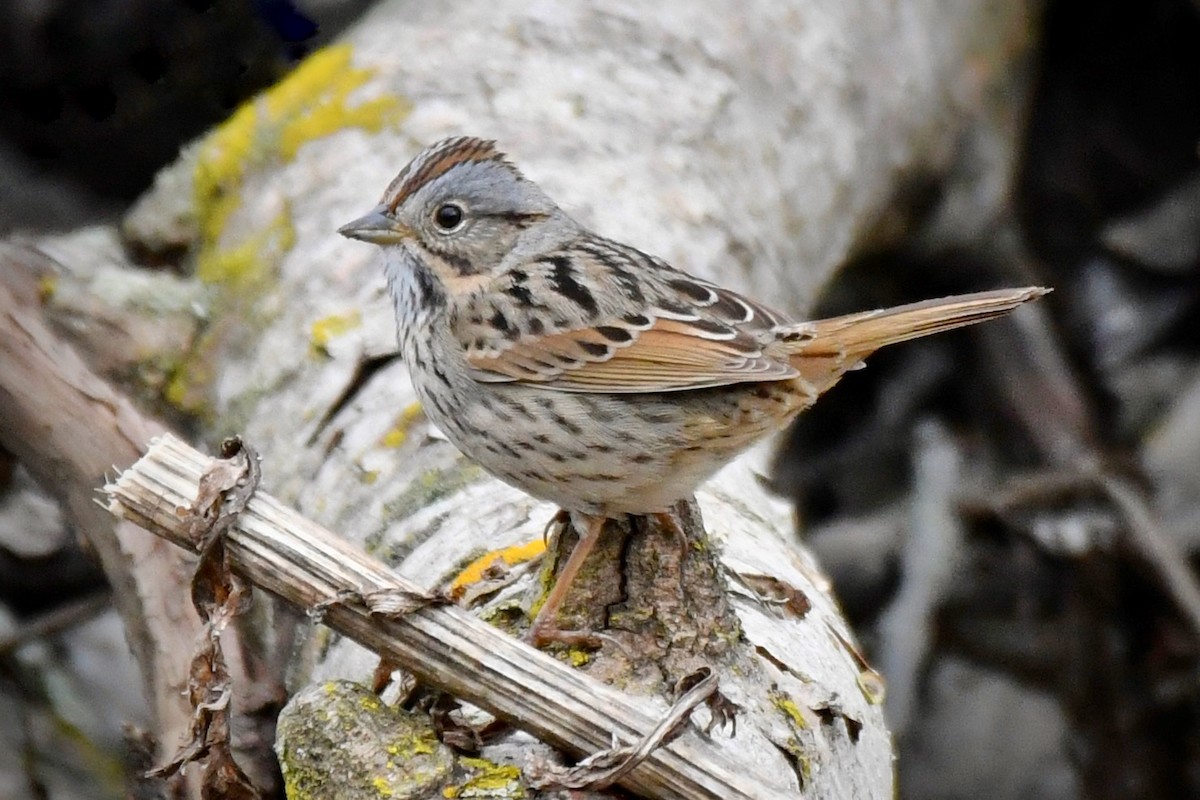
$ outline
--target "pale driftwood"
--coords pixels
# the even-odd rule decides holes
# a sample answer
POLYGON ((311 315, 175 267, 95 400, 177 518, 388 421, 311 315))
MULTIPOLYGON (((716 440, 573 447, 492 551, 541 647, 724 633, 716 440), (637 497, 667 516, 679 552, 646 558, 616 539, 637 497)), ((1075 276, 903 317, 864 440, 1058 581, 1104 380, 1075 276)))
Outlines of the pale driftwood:
POLYGON ((36 478, 58 495, 73 522, 95 549, 114 588, 114 600, 127 627, 127 637, 142 669, 142 680, 161 734, 170 746, 186 731, 191 712, 181 694, 187 679, 187 655, 199 627, 187 598, 178 593, 178 584, 189 572, 180 554, 134 526, 113 519, 94 504, 95 491, 113 465, 128 465, 137 457, 144 442, 165 429, 138 412, 131 403, 93 373, 43 322, 37 288, 37 272, 48 272, 47 259, 39 253, 6 244, 0 251, 0 444, 15 454, 36 478))
MULTIPOLYGON (((392 617, 376 616, 359 601, 334 602, 342 592, 372 593, 392 590, 415 596, 424 595, 424 588, 399 577, 386 566, 266 494, 256 493, 226 538, 233 567, 260 586, 305 610, 329 602, 323 616, 327 624, 408 670, 428 685, 453 693, 563 749, 581 755, 608 748, 614 735, 629 744, 649 735, 659 720, 645 711, 646 704, 598 682, 533 649, 457 607, 437 604, 392 617)), ((178 511, 193 504, 203 475, 213 466, 214 460, 169 435, 156 439, 145 456, 105 487, 110 511, 186 548, 199 549, 187 517, 178 511)), ((621 780, 625 787, 651 797, 724 800, 783 797, 789 793, 765 775, 748 774, 720 748, 720 737, 706 738, 692 730, 652 755, 621 780)))
MULTIPOLYGON (((135 461, 146 441, 166 430, 162 424, 140 412, 124 395, 95 374, 73 349, 45 324, 37 279, 55 275, 54 264, 36 250, 4 243, 0 247, 0 441, 62 504, 71 522, 94 549, 113 588, 113 601, 122 619, 127 640, 140 668, 140 678, 154 723, 153 733, 164 751, 170 751, 186 737, 192 714, 185 695, 190 656, 201 627, 186 593, 178 591, 191 573, 187 559, 176 549, 127 522, 114 519, 94 502, 107 472, 135 461)), ((249 689, 238 641, 230 640, 227 648, 239 691, 249 689)), ((242 750, 243 762, 258 778, 269 781, 270 765, 263 765, 261 744, 257 753, 242 750)))

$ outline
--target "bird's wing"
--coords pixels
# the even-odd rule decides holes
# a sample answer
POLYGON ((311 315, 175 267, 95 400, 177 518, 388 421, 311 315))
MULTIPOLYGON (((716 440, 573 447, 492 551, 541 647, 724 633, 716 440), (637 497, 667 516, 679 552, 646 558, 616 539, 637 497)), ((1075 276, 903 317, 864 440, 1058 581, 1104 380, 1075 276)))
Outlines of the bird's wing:
POLYGON ((777 327, 787 322, 775 313, 732 292, 677 271, 658 260, 615 242, 588 240, 503 273, 458 309, 452 325, 477 380, 485 382, 525 382, 563 391, 606 393, 639 393, 703 388, 743 382, 782 379, 798 375, 784 354, 769 351, 777 327))

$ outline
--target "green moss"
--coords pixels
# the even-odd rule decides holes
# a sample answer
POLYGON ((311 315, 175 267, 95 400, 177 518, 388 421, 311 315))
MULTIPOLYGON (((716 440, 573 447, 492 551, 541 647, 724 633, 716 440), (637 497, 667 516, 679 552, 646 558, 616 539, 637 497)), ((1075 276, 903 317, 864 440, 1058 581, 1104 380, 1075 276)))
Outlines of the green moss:
POLYGON ((480 618, 489 624, 516 636, 520 624, 526 620, 526 614, 523 606, 517 599, 497 605, 485 607, 480 612, 480 618))
POLYGON ((538 575, 539 589, 538 594, 530 606, 528 612, 530 620, 534 620, 540 612, 554 584, 557 565, 556 557, 557 553, 556 548, 548 547, 538 575))
POLYGON ((427 540, 453 515, 450 511, 436 516, 420 530, 409 530, 403 540, 397 541, 387 538, 389 526, 392 522, 409 518, 419 511, 485 478, 486 474, 483 469, 461 457, 446 469, 431 469, 416 476, 397 497, 383 504, 380 527, 366 537, 363 545, 369 554, 391 565, 399 564, 410 552, 415 543, 427 540))
POLYGON ((407 535, 403 539, 396 541, 389 541, 386 546, 380 546, 383 534, 373 538, 366 546, 368 551, 378 559, 393 567, 398 566, 407 558, 416 544, 427 541, 435 536, 440 529, 454 516, 453 512, 447 511, 433 517, 427 524, 419 528, 410 528, 406 530, 407 535))

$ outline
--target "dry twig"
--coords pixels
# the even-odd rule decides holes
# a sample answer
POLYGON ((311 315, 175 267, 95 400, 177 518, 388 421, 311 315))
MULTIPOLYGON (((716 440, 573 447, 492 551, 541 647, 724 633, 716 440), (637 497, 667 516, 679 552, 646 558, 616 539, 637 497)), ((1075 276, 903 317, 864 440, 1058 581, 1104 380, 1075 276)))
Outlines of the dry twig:
MULTIPOLYGON (((381 564, 268 495, 255 494, 224 539, 232 566, 247 579, 303 609, 325 603, 325 623, 413 673, 421 682, 460 697, 566 751, 580 756, 609 748, 614 736, 624 741, 644 741, 660 723, 639 701, 573 670, 453 606, 422 604, 409 614, 382 617, 354 598, 388 591, 419 598, 425 593, 381 564)), ((193 551, 202 544, 178 509, 189 506, 213 460, 167 434, 155 440, 144 457, 105 488, 111 511, 193 551)), ((771 798, 787 796, 786 791, 749 774, 722 752, 717 740, 689 731, 655 751, 619 778, 620 785, 649 797, 691 800, 698 798, 771 798)))

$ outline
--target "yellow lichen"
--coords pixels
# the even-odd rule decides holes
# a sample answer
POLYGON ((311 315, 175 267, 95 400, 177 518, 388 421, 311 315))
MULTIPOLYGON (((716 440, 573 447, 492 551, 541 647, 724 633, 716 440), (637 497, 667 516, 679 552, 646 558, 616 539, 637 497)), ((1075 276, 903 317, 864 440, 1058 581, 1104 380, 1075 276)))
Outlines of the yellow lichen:
POLYGON ((408 104, 396 96, 382 96, 351 105, 349 95, 373 77, 373 69, 352 67, 352 47, 343 43, 312 54, 280 83, 240 107, 199 144, 193 171, 193 199, 200 239, 200 261, 206 262, 210 280, 241 276, 243 268, 258 276, 247 255, 260 251, 248 240, 233 245, 222 240, 229 218, 241 204, 241 188, 247 176, 259 167, 292 161, 303 144, 349 127, 375 131, 402 120, 409 110, 408 104))
POLYGON ((352 51, 349 45, 338 45, 321 50, 310 57, 285 81, 267 95, 265 104, 268 118, 281 120, 279 139, 280 153, 287 159, 293 158, 303 144, 349 127, 358 127, 370 132, 377 132, 386 125, 401 120, 408 112, 407 104, 392 96, 379 96, 351 106, 347 102, 350 94, 368 81, 374 74, 374 69, 354 68, 351 64, 352 51), (315 95, 320 101, 314 104, 311 99, 315 95))
MULTIPOLYGON (((402 120, 409 110, 406 100, 390 95, 352 100, 351 95, 371 80, 374 70, 352 66, 352 47, 343 43, 314 53, 278 84, 244 104, 196 145, 192 155, 192 205, 197 235, 195 273, 205 283, 216 288, 214 299, 234 306, 213 317, 219 320, 235 320, 252 327, 267 324, 270 315, 257 305, 297 240, 287 199, 277 199, 279 193, 259 197, 258 215, 248 219, 249 225, 230 225, 231 216, 242 206, 245 182, 257 171, 293 160, 303 144, 349 127, 375 131, 402 120), (261 202, 275 202, 275 210, 261 208, 261 202)), ((203 417, 209 398, 196 387, 208 387, 205 363, 207 354, 218 351, 232 338, 245 335, 238 325, 224 324, 197 337, 197 346, 184 363, 171 366, 164 388, 165 400, 183 411, 203 417)), ((314 329, 314 339, 322 334, 314 329)))
POLYGON ((372 784, 380 797, 392 797, 394 792, 388 781, 382 777, 376 777, 372 780, 372 784))
POLYGON ((234 296, 253 296, 266 286, 284 256, 294 246, 295 234, 289 209, 284 209, 265 228, 250 235, 239 244, 222 248, 216 246, 203 248, 198 256, 196 272, 201 281, 211 284, 218 284, 228 288, 234 296))
POLYGON ((209 419, 212 414, 208 389, 212 383, 214 371, 212 366, 218 344, 218 339, 210 329, 200 335, 187 355, 175 363, 165 366, 166 379, 163 388, 164 399, 173 407, 191 416, 201 419, 209 419))
POLYGON ((228 217, 238 204, 237 190, 250 170, 266 163, 291 161, 304 143, 322 138, 342 129, 358 127, 373 132, 402 120, 409 110, 408 104, 396 96, 381 96, 351 106, 348 95, 374 77, 374 69, 352 67, 352 46, 343 43, 315 52, 278 84, 240 107, 202 142, 194 173, 194 195, 200 218, 202 239, 208 243, 217 240, 228 217))
POLYGON ((567 658, 569 663, 576 668, 580 668, 591 662, 592 657, 590 653, 581 649, 572 647, 567 652, 567 658))
POLYGON ((433 754, 435 751, 435 746, 437 742, 436 735, 431 733, 428 737, 422 737, 416 738, 410 743, 409 752, 415 754, 433 754))
POLYGON ((205 139, 200 146, 193 173, 193 197, 199 225, 200 238, 203 243, 213 243, 219 236, 227 219, 240 202, 237 191, 250 167, 257 160, 251 156, 255 146, 257 113, 254 100, 240 107, 205 139))
POLYGON ((780 693, 772 693, 771 697, 773 704, 787 716, 798 729, 807 729, 809 725, 798 705, 790 698, 780 693))
POLYGON ((510 765, 500 765, 482 758, 461 757, 459 761, 460 765, 473 771, 473 775, 466 781, 456 786, 446 787, 443 791, 444 797, 479 798, 495 797, 522 798, 526 796, 523 788, 520 784, 521 771, 518 767, 510 765))
POLYGON ((793 766, 802 788, 812 779, 812 764, 811 759, 797 739, 790 737, 786 743, 784 749, 791 757, 793 766))
POLYGON ((791 726, 791 733, 781 741, 777 741, 789 759, 802 788, 811 780, 812 762, 799 734, 810 727, 800 707, 785 694, 777 689, 772 689, 768 695, 774 706, 784 713, 791 726))
POLYGON ((171 406, 189 413, 193 410, 189 401, 192 390, 191 385, 184 369, 172 369, 167 379, 162 395, 171 406))
POLYGON ((334 314, 323 317, 313 322, 310 329, 310 342, 314 348, 324 350, 330 341, 360 327, 362 323, 362 316, 360 311, 354 310, 343 314, 334 314))
POLYGON ((58 276, 52 273, 48 273, 39 277, 38 284, 38 294, 41 302, 45 303, 52 299, 57 290, 58 276))
POLYGON ((263 323, 263 317, 244 304, 253 303, 269 285, 285 255, 294 246, 295 236, 290 210, 285 205, 265 227, 249 235, 239 244, 224 248, 213 246, 202 247, 197 255, 196 274, 203 282, 221 288, 221 297, 234 307, 235 313, 226 314, 198 334, 189 352, 176 363, 164 366, 163 398, 173 407, 199 419, 209 419, 212 414, 209 391, 212 384, 213 366, 228 341, 239 334, 241 324, 263 323))
POLYGON ((483 579, 486 573, 502 561, 505 566, 510 567, 529 561, 542 555, 547 548, 543 539, 539 538, 532 541, 489 552, 474 560, 455 577, 451 584, 449 591, 452 597, 460 596, 466 587, 483 579))
POLYGON ((419 402, 413 402, 401 411, 392 427, 381 437, 380 444, 387 448, 397 448, 406 441, 408 431, 412 424, 423 415, 423 408, 419 402))

